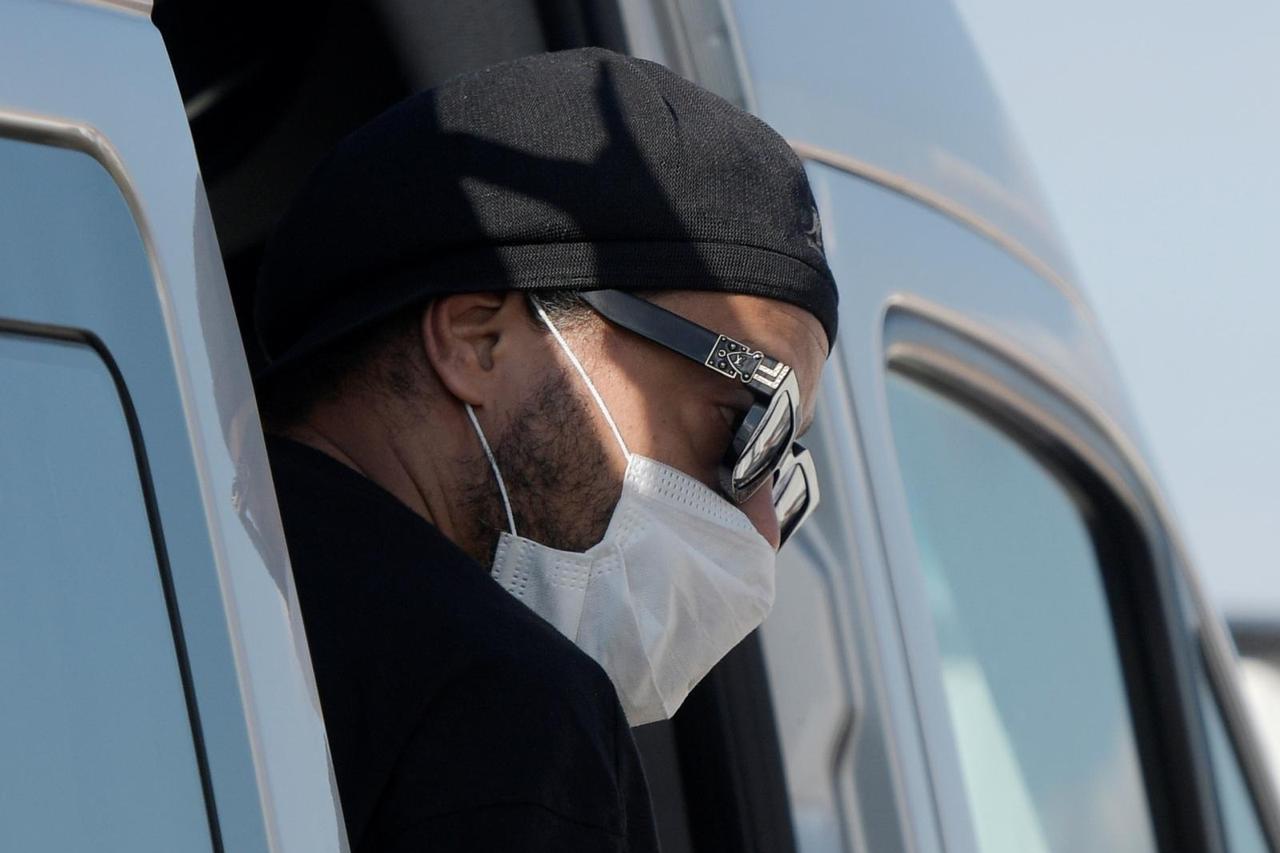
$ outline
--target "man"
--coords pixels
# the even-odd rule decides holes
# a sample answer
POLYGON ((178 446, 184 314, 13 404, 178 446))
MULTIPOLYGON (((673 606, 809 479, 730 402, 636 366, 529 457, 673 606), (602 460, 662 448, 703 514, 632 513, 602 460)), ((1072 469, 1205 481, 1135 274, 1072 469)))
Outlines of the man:
POLYGON ((836 330, 836 295, 804 171, 786 143, 761 122, 653 64, 594 49, 530 57, 461 77, 396 107, 344 141, 316 173, 283 222, 263 262, 256 321, 272 365, 262 387, 274 474, 352 847, 356 851, 463 850, 645 851, 657 849, 648 796, 629 726, 667 717, 715 662, 762 621, 773 599, 773 552, 817 499, 812 469, 794 440, 811 419, 819 375, 836 330))

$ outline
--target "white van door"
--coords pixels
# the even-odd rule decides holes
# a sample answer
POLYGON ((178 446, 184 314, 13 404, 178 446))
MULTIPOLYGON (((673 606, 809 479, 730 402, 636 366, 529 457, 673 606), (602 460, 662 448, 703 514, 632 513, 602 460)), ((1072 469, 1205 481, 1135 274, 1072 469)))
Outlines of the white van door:
POLYGON ((337 851, 345 847, 319 708, 297 611, 246 369, 184 113, 163 44, 140 1, 80 3, 0 0, 0 686, 0 850, 337 851))

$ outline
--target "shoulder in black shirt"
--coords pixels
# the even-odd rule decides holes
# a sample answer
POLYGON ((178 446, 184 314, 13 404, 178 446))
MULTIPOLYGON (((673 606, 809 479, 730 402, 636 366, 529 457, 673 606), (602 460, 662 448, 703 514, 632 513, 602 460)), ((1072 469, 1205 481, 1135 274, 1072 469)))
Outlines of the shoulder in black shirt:
POLYGON ((555 629, 500 588, 485 571, 430 524, 377 485, 318 450, 275 437, 267 444, 352 850, 358 853, 393 851, 656 851, 653 819, 637 751, 614 690, 603 670, 555 629))

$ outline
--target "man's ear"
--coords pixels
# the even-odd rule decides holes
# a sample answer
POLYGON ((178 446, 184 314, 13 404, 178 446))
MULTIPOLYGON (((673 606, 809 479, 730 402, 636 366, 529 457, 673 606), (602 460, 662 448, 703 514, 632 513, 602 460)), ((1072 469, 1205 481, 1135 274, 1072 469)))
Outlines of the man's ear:
POLYGON ((515 345, 512 339, 527 322, 523 293, 507 292, 472 293, 438 297, 427 306, 421 318, 422 341, 427 359, 444 387, 461 401, 481 406, 491 400, 495 386, 500 380, 498 368, 501 360, 515 345))

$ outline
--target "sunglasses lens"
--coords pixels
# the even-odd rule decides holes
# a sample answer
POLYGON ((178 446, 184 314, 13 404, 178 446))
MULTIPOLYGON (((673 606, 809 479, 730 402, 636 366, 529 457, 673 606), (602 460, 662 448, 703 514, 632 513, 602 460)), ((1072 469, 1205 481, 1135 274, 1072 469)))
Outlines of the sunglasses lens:
POLYGON ((815 466, 809 452, 796 443, 789 450, 788 458, 780 468, 773 489, 774 505, 779 524, 781 544, 785 543, 816 508, 819 498, 815 466))
POLYGON ((784 388, 774 396, 732 468, 732 490, 738 499, 745 499, 767 480, 768 475, 775 471, 779 462, 790 447, 794 435, 796 402, 792 390, 784 388))

